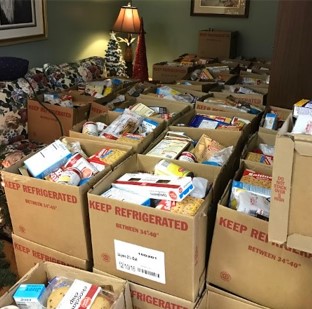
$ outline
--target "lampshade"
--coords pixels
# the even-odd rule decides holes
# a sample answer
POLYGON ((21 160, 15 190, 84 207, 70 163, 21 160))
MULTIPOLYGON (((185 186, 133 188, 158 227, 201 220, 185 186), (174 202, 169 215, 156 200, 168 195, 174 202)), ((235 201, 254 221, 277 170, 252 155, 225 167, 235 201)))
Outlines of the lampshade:
POLYGON ((127 6, 122 6, 116 21, 112 29, 112 30, 116 32, 129 33, 139 33, 140 31, 140 19, 139 15, 138 10, 135 6, 134 8, 129 2, 127 6))

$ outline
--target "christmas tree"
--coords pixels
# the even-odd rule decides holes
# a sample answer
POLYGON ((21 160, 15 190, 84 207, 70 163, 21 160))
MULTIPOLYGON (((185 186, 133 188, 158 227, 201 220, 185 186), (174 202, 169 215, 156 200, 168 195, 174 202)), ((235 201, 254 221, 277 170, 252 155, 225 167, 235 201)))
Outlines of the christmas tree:
POLYGON ((146 52, 145 37, 145 33, 143 23, 143 18, 141 18, 141 24, 140 33, 138 39, 136 53, 133 72, 132 78, 140 80, 141 82, 148 81, 148 69, 146 52))
POLYGON ((110 76, 128 77, 126 73, 126 64, 123 58, 121 49, 118 41, 114 32, 111 32, 110 40, 109 40, 106 51, 105 52, 105 60, 107 72, 108 72, 110 76))

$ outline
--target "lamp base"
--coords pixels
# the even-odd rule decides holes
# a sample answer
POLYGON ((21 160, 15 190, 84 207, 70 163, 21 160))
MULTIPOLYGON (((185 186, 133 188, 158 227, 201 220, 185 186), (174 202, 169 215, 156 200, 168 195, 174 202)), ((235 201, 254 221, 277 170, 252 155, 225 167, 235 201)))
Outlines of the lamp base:
POLYGON ((132 46, 127 44, 125 48, 124 59, 126 63, 127 71, 126 70, 127 75, 131 78, 132 77, 133 69, 133 55, 132 46))

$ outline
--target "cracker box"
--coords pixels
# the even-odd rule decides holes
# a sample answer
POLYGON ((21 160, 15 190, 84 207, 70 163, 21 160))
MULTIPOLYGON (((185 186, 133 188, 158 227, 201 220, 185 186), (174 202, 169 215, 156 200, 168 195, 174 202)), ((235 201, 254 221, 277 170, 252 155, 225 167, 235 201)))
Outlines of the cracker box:
POLYGON ((42 103, 44 107, 36 100, 28 100, 27 108, 28 116, 28 136, 31 141, 48 144, 53 142, 56 139, 63 135, 68 136, 70 130, 75 124, 88 118, 91 102, 93 101, 93 97, 82 95, 77 91, 72 90, 68 92, 64 92, 64 94, 70 94, 73 98, 74 108, 64 107, 47 103, 42 103), (59 119, 60 125, 53 115, 46 109, 49 109, 59 119), (63 127, 61 132, 60 124, 63 127), (48 128, 44 130, 43 128, 48 128))
POLYGON ((209 285, 208 286, 207 307, 205 308, 210 309, 265 309, 269 309, 269 308, 261 306, 255 303, 243 298, 225 291, 213 286, 209 285))
MULTIPOLYGON (((312 307, 312 254, 288 247, 284 244, 271 243, 268 238, 268 222, 264 220, 239 212, 228 207, 228 203, 231 187, 231 182, 219 202, 209 260, 207 274, 207 281, 211 284, 266 307, 280 309, 288 308, 293 309, 301 308, 307 309, 312 307)), ((245 167, 252 169, 263 174, 270 175, 270 168, 266 166, 260 167, 249 164, 242 164, 234 179, 240 179, 245 167)))
MULTIPOLYGON (((207 230, 207 214, 211 199, 212 189, 208 194, 194 216, 180 214, 135 204, 128 202, 115 200, 102 197, 101 193, 109 188, 114 181, 125 173, 131 173, 140 171, 147 172, 153 172, 155 165, 162 159, 149 157, 137 153, 121 164, 99 182, 88 194, 89 211, 94 264, 94 268, 148 287, 178 297, 194 302, 203 289, 205 281, 205 269, 207 230), (174 243, 174 250, 171 249, 174 243)), ((180 162, 181 166, 190 170, 198 177, 206 177, 211 184, 218 180, 220 169, 216 167, 206 166, 199 168, 195 165, 188 162, 180 162)))
POLYGON ((198 56, 202 58, 235 58, 236 56, 237 41, 238 33, 237 31, 227 31, 205 30, 199 31, 198 52, 198 56))
POLYGON ((42 284, 47 285, 49 281, 56 277, 64 277, 73 280, 77 279, 99 286, 109 286, 113 292, 116 299, 114 304, 114 308, 119 309, 132 309, 132 304, 128 282, 119 278, 107 276, 103 274, 97 274, 71 267, 49 262, 41 262, 32 267, 25 275, 0 298, 0 306, 1 308, 5 306, 16 305, 14 301, 13 296, 16 291, 21 284, 42 284))
POLYGON ((89 140, 66 137, 67 141, 79 141, 82 148, 88 156, 97 152, 105 147, 109 147, 124 150, 125 154, 102 171, 90 178, 89 181, 79 186, 66 185, 19 174, 19 168, 23 166, 25 159, 12 166, 7 169, 2 171, 2 176, 5 186, 5 193, 7 200, 14 234, 47 247, 84 260, 90 260, 91 256, 87 201, 87 192, 93 184, 100 179, 116 165, 126 158, 132 152, 132 148, 122 145, 114 144, 104 141, 101 143, 89 140))
POLYGON ((312 153, 311 149, 312 143, 312 139, 311 135, 303 134, 290 134, 294 126, 292 115, 289 115, 276 137, 275 148, 275 153, 273 171, 272 195, 271 206, 271 213, 269 225, 269 239, 280 244, 285 244, 290 247, 312 253, 312 229, 311 225, 312 215, 312 209, 307 205, 311 205, 312 194, 310 187, 312 171, 311 165, 312 161, 312 153))
POLYGON ((91 270, 91 265, 90 261, 84 260, 58 251, 25 239, 25 238, 12 234, 14 253, 15 258, 18 272, 18 275, 20 278, 26 274, 35 264, 46 261, 69 266, 85 270, 91 270))
MULTIPOLYGON (((153 131, 143 138, 137 143, 131 143, 131 141, 122 141, 106 139, 98 136, 94 136, 82 133, 82 129, 85 121, 79 123, 74 126, 69 132, 70 137, 74 138, 85 139, 93 141, 102 142, 108 141, 113 144, 120 145, 131 146, 136 153, 142 153, 155 138, 165 129, 167 125, 165 121, 160 119, 151 118, 147 118, 158 123, 158 125, 153 131)), ((112 111, 108 111, 107 113, 97 116, 91 119, 94 122, 101 122, 107 125, 111 124, 120 114, 120 113, 112 111)))

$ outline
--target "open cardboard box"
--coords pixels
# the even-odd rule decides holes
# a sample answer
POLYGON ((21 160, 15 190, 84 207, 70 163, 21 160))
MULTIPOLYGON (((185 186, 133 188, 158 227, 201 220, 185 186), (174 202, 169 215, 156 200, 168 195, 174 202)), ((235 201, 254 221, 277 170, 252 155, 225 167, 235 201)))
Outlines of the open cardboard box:
MULTIPOLYGON (((88 193, 89 210, 93 252, 94 268, 168 294, 194 302, 204 289, 205 277, 206 245, 207 233, 207 215, 211 202, 213 188, 209 191, 202 204, 194 216, 184 215, 127 202, 103 197, 102 193, 110 188, 112 182, 126 173, 146 172, 151 173, 161 158, 149 157, 137 153, 121 164, 99 182, 88 193)), ((219 177, 220 169, 213 166, 201 166, 181 161, 179 165, 191 171, 197 176, 207 178, 212 185, 219 177)))
POLYGON ((19 236, 47 247, 78 258, 91 261, 91 248, 89 226, 87 200, 87 191, 98 181, 116 165, 129 156, 132 152, 132 148, 128 146, 111 143, 107 141, 97 142, 84 139, 66 137, 68 142, 74 141, 78 141, 85 153, 89 156, 106 147, 124 150, 125 154, 121 157, 113 164, 107 166, 104 170, 93 176, 85 183, 79 186, 74 186, 57 183, 20 174, 19 168, 23 166, 26 158, 6 169, 1 171, 6 196, 14 233, 19 236))
MULTIPOLYGON (((271 308, 282 309, 288 308, 293 309, 301 308, 307 309, 312 307, 312 254, 293 249, 281 244, 273 243, 268 240, 268 222, 237 211, 228 207, 228 203, 231 189, 231 181, 219 202, 212 243, 207 270, 207 282, 261 305, 271 308)), ((268 166, 261 166, 245 162, 241 162, 240 168, 233 179, 239 180, 246 167, 267 175, 271 175, 273 169, 268 166)))
MULTIPOLYGON (((117 140, 104 139, 104 138, 98 136, 94 136, 82 133, 82 129, 85 122, 85 120, 75 125, 69 132, 69 136, 73 138, 85 139, 93 141, 102 142, 108 141, 113 144, 120 145, 131 146, 134 152, 140 153, 144 151, 153 140, 165 129, 167 125, 165 121, 161 119, 157 119, 153 118, 153 120, 157 122, 158 126, 138 143, 134 144, 129 142, 130 143, 124 142, 120 142, 117 140)), ((116 118, 120 116, 120 113, 111 111, 106 112, 108 113, 96 116, 89 121, 91 121, 104 123, 108 125, 112 123, 116 118)))
POLYGON ((132 304, 130 294, 129 286, 128 282, 119 278, 106 276, 102 274, 97 274, 58 264, 47 262, 37 264, 32 268, 7 292, 0 298, 0 307, 14 305, 13 296, 20 284, 43 284, 47 285, 48 282, 55 277, 63 277, 74 280, 77 279, 100 286, 112 286, 116 300, 114 304, 114 308, 119 309, 132 309, 132 304))
POLYGON ((312 136, 301 134, 291 134, 294 125, 291 113, 276 136, 272 186, 272 191, 271 210, 269 226, 269 239, 280 244, 285 244, 292 248, 312 253, 312 208, 310 207, 312 198, 312 192, 310 188, 310 184, 312 180, 312 136))

